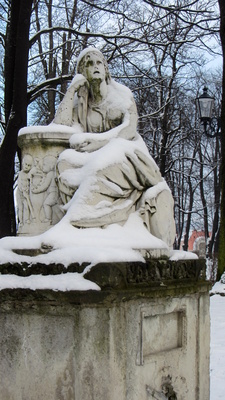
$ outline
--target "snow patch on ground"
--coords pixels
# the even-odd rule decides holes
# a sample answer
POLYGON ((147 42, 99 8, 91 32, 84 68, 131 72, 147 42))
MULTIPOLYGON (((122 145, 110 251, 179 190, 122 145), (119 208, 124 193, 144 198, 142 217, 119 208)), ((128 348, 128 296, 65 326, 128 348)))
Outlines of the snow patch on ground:
POLYGON ((211 294, 218 293, 211 296, 210 301, 211 330, 211 338, 210 361, 210 400, 224 400, 225 396, 225 285, 218 281, 212 288, 211 294))

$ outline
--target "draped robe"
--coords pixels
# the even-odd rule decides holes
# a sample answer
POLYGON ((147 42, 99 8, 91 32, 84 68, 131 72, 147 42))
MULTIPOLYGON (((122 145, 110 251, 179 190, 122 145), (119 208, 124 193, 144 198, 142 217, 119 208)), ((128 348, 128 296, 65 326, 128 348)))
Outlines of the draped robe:
MULTIPOLYGON (((175 236, 175 227, 173 213, 173 201, 171 193, 156 164, 150 155, 147 148, 136 129, 137 123, 137 115, 136 106, 132 94, 128 88, 112 80, 107 87, 107 95, 103 102, 96 105, 87 100, 87 92, 83 88, 75 96, 71 124, 75 132, 70 141, 70 148, 61 153, 57 165, 58 185, 64 205, 64 209, 72 225, 80 228, 97 227, 104 227, 114 223, 125 224, 130 214, 134 212, 138 213, 146 227, 152 234, 166 242, 171 247, 175 236)), ((60 121, 60 112, 62 113, 66 106, 56 115, 56 122, 60 121)))

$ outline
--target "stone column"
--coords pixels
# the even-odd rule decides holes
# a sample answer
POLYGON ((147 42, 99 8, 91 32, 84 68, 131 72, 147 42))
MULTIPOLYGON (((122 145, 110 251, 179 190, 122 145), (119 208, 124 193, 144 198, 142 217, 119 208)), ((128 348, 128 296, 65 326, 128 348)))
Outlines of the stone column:
POLYGON ((19 173, 17 193, 18 227, 17 236, 31 236, 43 233, 58 222, 62 218, 63 213, 60 207, 62 203, 60 198, 56 180, 55 168, 57 159, 60 153, 64 150, 69 147, 69 139, 74 130, 67 127, 63 132, 60 125, 53 124, 48 126, 27 127, 20 130, 18 140, 18 145, 21 149, 22 169, 19 173))

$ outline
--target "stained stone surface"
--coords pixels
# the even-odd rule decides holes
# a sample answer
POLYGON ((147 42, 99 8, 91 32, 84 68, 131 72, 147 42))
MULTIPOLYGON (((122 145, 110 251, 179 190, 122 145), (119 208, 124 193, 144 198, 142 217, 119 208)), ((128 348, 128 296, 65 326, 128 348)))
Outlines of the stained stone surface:
MULTIPOLYGON (((32 400, 60 399, 75 400, 129 400, 152 399, 209 400, 209 282, 205 281, 204 263, 197 261, 189 261, 178 264, 164 260, 153 260, 147 264, 141 263, 98 264, 85 276, 101 285, 101 291, 72 292, 64 292, 48 290, 8 289, 0 291, 0 327, 1 331, 0 346, 0 390, 2 399, 19 400, 27 399, 32 400)), ((51 266, 51 271, 61 273, 59 266, 51 266)), ((41 273, 41 265, 33 273, 41 273)), ((8 272, 6 267, 1 273, 8 272)), ((22 269, 16 271, 22 275, 22 269)))

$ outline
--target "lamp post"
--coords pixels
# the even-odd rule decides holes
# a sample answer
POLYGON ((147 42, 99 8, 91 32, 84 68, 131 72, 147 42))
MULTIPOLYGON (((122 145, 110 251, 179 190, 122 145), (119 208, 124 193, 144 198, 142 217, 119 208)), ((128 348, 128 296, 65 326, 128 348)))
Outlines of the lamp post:
POLYGON ((202 124, 204 129, 204 133, 208 136, 212 138, 220 135, 221 133, 221 119, 219 118, 212 117, 214 102, 214 98, 209 95, 207 87, 203 87, 203 92, 200 96, 196 98, 196 101, 197 109, 201 123, 202 124))
MULTIPOLYGON (((207 136, 211 138, 218 138, 213 145, 208 143, 208 148, 213 146, 212 158, 214 178, 213 179, 214 201, 214 211, 213 222, 212 227, 211 238, 208 243, 207 248, 207 252, 209 257, 215 256, 218 251, 219 229, 219 208, 221 191, 220 180, 220 158, 221 136, 221 118, 217 118, 213 116, 214 106, 214 98, 209 95, 207 87, 203 87, 203 92, 200 96, 196 98, 196 103, 198 115, 202 126, 203 126, 203 133, 207 136)), ((208 239, 208 225, 207 218, 208 220, 207 213, 204 215, 206 219, 206 239, 208 239)), ((203 203, 204 209, 205 214, 206 204, 203 203)))

